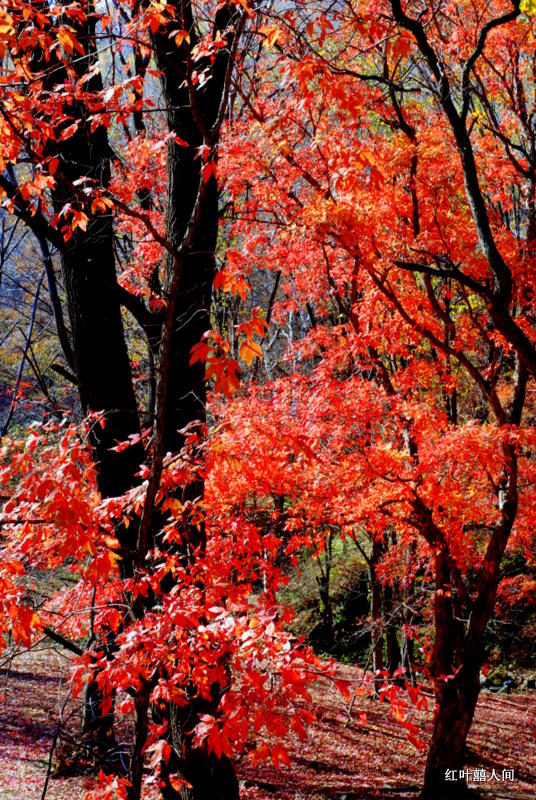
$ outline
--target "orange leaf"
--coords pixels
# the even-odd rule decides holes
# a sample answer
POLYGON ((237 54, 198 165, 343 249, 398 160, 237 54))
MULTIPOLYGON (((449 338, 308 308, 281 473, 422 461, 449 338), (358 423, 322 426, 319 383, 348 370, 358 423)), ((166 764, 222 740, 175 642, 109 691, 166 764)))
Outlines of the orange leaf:
POLYGON ((176 791, 180 792, 181 788, 185 787, 186 788, 193 788, 191 784, 184 779, 179 777, 178 775, 169 775, 169 781, 171 785, 176 791))
POLYGON ((248 339, 240 345, 240 357, 249 367, 256 357, 261 358, 263 354, 261 346, 253 340, 248 339))

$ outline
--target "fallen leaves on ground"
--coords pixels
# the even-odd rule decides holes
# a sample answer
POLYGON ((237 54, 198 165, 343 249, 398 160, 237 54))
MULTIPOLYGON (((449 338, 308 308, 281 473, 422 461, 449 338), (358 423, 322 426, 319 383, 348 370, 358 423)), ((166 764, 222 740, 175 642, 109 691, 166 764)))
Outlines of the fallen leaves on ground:
MULTIPOLYGON (((328 680, 319 681, 312 694, 316 720, 310 727, 305 742, 289 734, 286 744, 290 759, 290 767, 281 762, 277 771, 271 763, 254 766, 244 757, 238 765, 242 800, 403 800, 411 800, 416 796, 423 772, 425 755, 409 743, 405 729, 390 717, 389 704, 360 696, 352 702, 352 687, 358 687, 362 671, 350 665, 337 665, 337 679, 349 683, 351 699, 345 698, 328 680)), ((64 729, 76 730, 80 710, 67 700, 69 661, 53 648, 23 653, 10 662, 4 661, 0 668, 0 797, 4 800, 41 800, 53 738, 61 718, 64 729)), ((468 767, 490 770, 514 769, 515 779, 512 783, 488 781, 479 787, 484 797, 527 800, 536 796, 536 751, 533 746, 536 729, 536 692, 515 692, 510 695, 494 695, 484 691, 480 697, 474 725, 469 738, 468 767)), ((50 779, 46 795, 47 800, 70 800, 81 797, 90 777, 79 776, 50 779)), ((428 711, 409 708, 408 719, 417 725, 425 742, 431 733, 432 702, 428 711)), ((120 737, 128 737, 128 726, 118 732, 120 737)), ((147 787, 144 800, 148 800, 154 789, 147 787)))

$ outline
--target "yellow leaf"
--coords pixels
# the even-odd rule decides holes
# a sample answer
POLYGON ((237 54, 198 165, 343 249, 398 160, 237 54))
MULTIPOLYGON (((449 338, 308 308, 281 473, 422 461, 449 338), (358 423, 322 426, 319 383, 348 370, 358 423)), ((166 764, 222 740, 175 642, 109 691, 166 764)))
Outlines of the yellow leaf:
POLYGON ((58 31, 58 39, 61 46, 68 55, 73 55, 75 49, 84 56, 84 49, 69 27, 62 25, 58 31))
POLYGON ((175 38, 176 47, 180 47, 185 40, 190 45, 190 37, 189 33, 185 30, 181 30, 176 33, 175 38))
POLYGON ((265 36, 265 45, 268 47, 272 47, 279 38, 281 34, 281 30, 278 26, 274 25, 266 25, 259 28, 259 32, 265 36))
POLYGON ((85 213, 80 211, 74 210, 72 215, 73 219, 71 226, 73 232, 78 226, 81 230, 86 231, 89 219, 85 213))
POLYGON ((184 506, 178 499, 174 498, 169 498, 165 500, 162 506, 162 511, 169 510, 173 516, 177 516, 183 512, 184 506))
POLYGON ((110 198, 106 197, 98 197, 93 200, 91 205, 91 209, 92 213, 99 211, 104 213, 109 208, 113 208, 113 202, 110 198))
POLYGON ((260 345, 253 340, 248 339, 241 344, 240 349, 240 355, 241 359, 245 362, 247 366, 250 366, 253 361, 256 357, 262 358, 262 349, 260 345))

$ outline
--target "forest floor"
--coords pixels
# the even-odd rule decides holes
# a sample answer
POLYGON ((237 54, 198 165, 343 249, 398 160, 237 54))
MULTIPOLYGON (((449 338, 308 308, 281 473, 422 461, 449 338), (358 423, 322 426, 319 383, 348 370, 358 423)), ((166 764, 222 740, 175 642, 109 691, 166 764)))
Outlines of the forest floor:
MULTIPOLYGON (((287 745, 291 766, 282 765, 276 770, 270 763, 254 767, 244 758, 238 765, 242 800, 411 800, 416 797, 424 766, 424 754, 409 742, 406 731, 390 714, 389 705, 360 696, 351 702, 324 680, 313 690, 313 703, 317 721, 310 726, 307 742, 288 737, 287 745)), ((23 654, 13 660, 0 662, 0 800, 79 800, 89 779, 84 776, 51 778, 44 793, 52 743, 60 722, 65 729, 76 726, 77 709, 67 700, 68 661, 52 648, 23 654)), ((536 691, 499 695, 482 692, 469 742, 470 757, 468 768, 486 770, 486 781, 472 784, 486 799, 533 800, 536 796, 536 691), (502 769, 514 770, 514 780, 503 780, 502 769)), ((419 735, 427 742, 431 729, 431 701, 427 710, 408 709, 408 718, 419 727, 419 735)), ((350 689, 359 682, 362 673, 355 667, 339 665, 336 677, 349 682, 350 689)))

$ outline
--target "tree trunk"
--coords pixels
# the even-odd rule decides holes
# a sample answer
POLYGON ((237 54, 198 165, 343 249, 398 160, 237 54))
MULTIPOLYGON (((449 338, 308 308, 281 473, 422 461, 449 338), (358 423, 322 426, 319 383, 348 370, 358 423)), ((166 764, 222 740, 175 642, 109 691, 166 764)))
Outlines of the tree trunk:
POLYGON ((167 763, 161 762, 161 800, 239 800, 239 785, 232 762, 224 755, 218 757, 213 753, 208 753, 205 748, 192 748, 191 739, 187 733, 196 722, 199 713, 209 713, 217 704, 217 696, 212 703, 205 701, 193 701, 186 707, 180 707, 173 703, 168 706, 163 716, 169 720, 169 733, 168 740, 172 747, 172 755, 167 763), (169 780, 170 775, 175 775, 186 782, 178 791, 169 780))
POLYGON ((135 699, 134 718, 134 739, 131 754, 131 761, 129 775, 131 785, 128 789, 127 796, 128 800, 137 800, 141 797, 144 763, 143 753, 147 741, 148 731, 148 721, 150 697, 152 686, 151 682, 147 681, 143 681, 137 691, 135 699))
POLYGON ((329 530, 325 544, 323 564, 321 555, 318 556, 318 564, 320 571, 320 575, 316 577, 319 593, 321 607, 322 621, 322 645, 329 651, 331 651, 335 642, 333 612, 333 607, 331 595, 331 576, 332 562, 333 540, 333 531, 329 530))
MULTIPOLYGON (((196 69, 210 68, 210 78, 201 89, 193 89, 190 77, 190 47, 195 45, 197 37, 191 2, 176 3, 176 17, 170 25, 175 29, 178 22, 189 34, 191 40, 178 47, 167 29, 153 34, 155 61, 160 72, 169 130, 183 141, 180 145, 172 137, 168 143, 166 225, 166 240, 179 252, 188 229, 192 223, 202 177, 204 159, 216 160, 220 110, 225 101, 226 84, 234 35, 230 30, 225 36, 229 47, 220 49, 211 64, 196 63, 196 69)), ((185 256, 175 301, 175 324, 172 334, 166 399, 164 433, 165 449, 174 453, 184 445, 184 429, 193 423, 206 421, 206 388, 204 363, 189 364, 192 348, 210 328, 210 308, 216 265, 215 255, 218 231, 218 190, 215 178, 211 176, 206 184, 202 204, 198 210, 192 242, 185 256)), ((173 749, 170 759, 161 763, 161 795, 164 800, 238 800, 238 784, 231 762, 225 757, 219 758, 202 748, 192 748, 193 730, 200 713, 214 713, 219 702, 219 692, 215 690, 212 703, 200 700, 193 686, 192 700, 184 709, 172 703, 158 712, 168 725, 168 740, 173 749), (178 789, 174 787, 171 778, 175 774, 189 783, 178 789)), ((181 556, 189 563, 205 549, 205 527, 190 525, 185 521, 181 556)), ((230 5, 224 3, 216 13, 213 32, 221 35, 234 22, 238 25, 239 13, 230 5)), ((184 489, 183 500, 193 500, 204 493, 203 481, 199 480, 184 489)), ((176 266, 172 255, 167 253, 164 292, 168 292, 176 266)), ((157 363, 157 371, 167 366, 157 363)), ((173 583, 169 575, 163 583, 173 583)))
MULTIPOLYGON (((461 598, 452 595, 459 590, 452 586, 447 554, 445 549, 437 550, 435 556, 436 589, 434 603, 436 635, 433 663, 437 701, 432 738, 427 758, 421 800, 459 800, 477 794, 467 788, 463 775, 467 737, 473 718, 480 690, 479 676, 483 655, 483 641, 484 633, 494 607, 500 576, 500 564, 517 514, 517 455, 512 444, 506 444, 503 449, 505 461, 498 493, 498 505, 503 520, 495 528, 489 540, 481 570, 476 599, 469 602, 471 606, 467 631, 461 634, 462 623, 454 611, 461 605, 461 598)), ((520 396, 524 400, 525 385, 520 385, 520 396)), ((521 403, 512 407, 520 415, 521 403)), ((519 420, 511 413, 515 423, 519 420)))
POLYGON ((120 772, 125 770, 121 766, 121 755, 119 751, 119 746, 114 735, 114 704, 115 694, 105 699, 103 693, 96 680, 90 680, 86 685, 84 693, 84 703, 82 717, 82 735, 83 745, 91 750, 99 765, 120 772), (109 707, 107 711, 103 710, 107 701, 109 707))
POLYGON ((393 593, 393 588, 390 584, 383 585, 383 623, 385 632, 387 664, 387 669, 392 676, 401 663, 401 651, 397 633, 397 628, 399 623, 398 614, 394 613, 393 593))
MULTIPOLYGON (((65 218, 60 215, 65 206, 86 212, 89 219, 86 231, 78 227, 59 250, 70 321, 72 354, 83 414, 102 413, 102 417, 91 425, 90 439, 97 468, 97 484, 102 497, 120 496, 135 484, 135 475, 145 455, 141 443, 118 453, 111 448, 140 430, 137 405, 121 315, 113 245, 113 220, 110 214, 90 214, 78 187, 88 180, 100 187, 107 187, 110 179, 110 151, 106 129, 101 126, 92 131, 89 111, 80 100, 69 105, 67 112, 77 126, 75 133, 64 140, 61 129, 56 130, 56 138, 49 143, 47 154, 58 158, 59 164, 51 194, 54 210, 69 226, 69 212, 65 218)), ((108 753, 112 764, 118 753, 113 732, 113 696, 111 709, 102 713, 102 692, 92 679, 86 688, 82 731, 86 744, 92 739, 97 757, 104 758, 108 753)), ((90 19, 77 24, 77 36, 85 47, 85 55, 72 60, 70 67, 80 79, 97 61, 94 24, 90 14, 90 19)), ((43 72, 43 89, 54 93, 55 85, 70 81, 65 65, 59 61, 51 71, 39 50, 34 52, 31 68, 37 73, 43 72)), ((135 526, 117 529, 115 533, 123 550, 121 568, 124 577, 132 573, 132 556, 136 535, 135 526)), ((95 72, 85 85, 87 92, 102 90, 100 71, 95 72)), ((107 632, 106 648, 114 647, 107 632)))
POLYGON ((437 704, 433 732, 426 763, 423 789, 421 793, 421 800, 457 800, 468 797, 475 796, 475 792, 470 793, 463 778, 459 778, 464 769, 466 750, 466 740, 473 718, 479 694, 479 658, 472 658, 467 660, 454 679, 445 682, 438 691, 437 704))
MULTIPOLYGON (((78 227, 60 252, 69 315, 74 363, 83 413, 104 412, 103 424, 92 425, 91 440, 97 463, 97 479, 100 492, 104 497, 119 496, 132 487, 143 456, 142 446, 135 446, 118 453, 111 450, 118 442, 126 440, 130 434, 140 432, 137 405, 121 315, 113 243, 113 220, 111 214, 89 214, 77 186, 89 180, 97 186, 107 188, 110 178, 110 152, 107 131, 102 125, 92 131, 89 111, 79 100, 68 107, 68 114, 78 126, 74 134, 62 140, 60 130, 56 131, 56 139, 49 144, 50 153, 59 159, 56 184, 51 192, 55 212, 60 215, 66 205, 87 212, 89 219, 86 231, 78 227)), ((90 17, 86 22, 79 23, 76 32, 86 49, 86 55, 73 60, 70 66, 81 79, 98 61, 95 43, 94 21, 90 17)), ((43 89, 53 92, 56 84, 67 82, 69 77, 63 64, 58 64, 54 70, 44 69, 43 89)), ((102 79, 98 70, 84 85, 88 92, 102 91, 102 79)), ((135 540, 135 532, 123 532, 126 544, 135 540)), ((36 56, 32 65, 37 73, 43 66, 36 56)))
POLYGON ((378 578, 376 569, 382 553, 382 547, 380 542, 374 537, 372 545, 372 552, 368 565, 369 569, 370 591, 370 606, 373 670, 375 674, 374 687, 376 694, 378 694, 383 685, 383 678, 378 674, 384 671, 383 648, 382 601, 382 588, 378 578))
MULTIPOLYGON (((414 658, 414 638, 409 628, 414 624, 413 609, 416 601, 414 580, 406 583, 405 587, 401 588, 403 600, 402 617, 401 654, 401 665, 405 668, 407 676, 410 682, 411 686, 415 686, 416 682, 415 673, 413 668, 414 658)), ((411 541, 406 550, 405 560, 408 566, 413 560, 415 549, 415 541, 411 541)))

